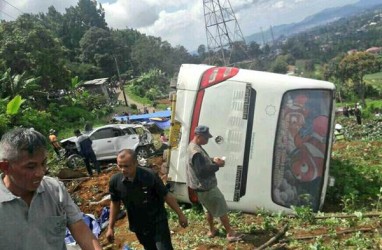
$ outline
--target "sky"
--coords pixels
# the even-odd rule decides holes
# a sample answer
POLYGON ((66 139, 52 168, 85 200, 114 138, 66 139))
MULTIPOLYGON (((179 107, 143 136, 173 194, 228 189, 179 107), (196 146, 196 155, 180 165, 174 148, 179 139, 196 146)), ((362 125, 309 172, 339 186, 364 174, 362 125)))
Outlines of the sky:
MULTIPOLYGON (((159 37, 169 42, 173 46, 182 45, 189 51, 196 51, 200 44, 207 44, 203 4, 204 0, 98 0, 102 5, 105 11, 105 18, 107 23, 110 28, 119 29, 132 28, 148 35, 159 37)), ((244 37, 260 31, 261 29, 265 30, 272 26, 297 22, 326 8, 337 7, 358 2, 358 0, 210 0, 210 2, 215 2, 219 1, 221 6, 229 8, 231 6, 244 37)), ((0 18, 8 21, 13 20, 23 13, 46 13, 49 6, 54 6, 57 11, 64 13, 66 8, 76 5, 79 0, 0 0, 0 18)))

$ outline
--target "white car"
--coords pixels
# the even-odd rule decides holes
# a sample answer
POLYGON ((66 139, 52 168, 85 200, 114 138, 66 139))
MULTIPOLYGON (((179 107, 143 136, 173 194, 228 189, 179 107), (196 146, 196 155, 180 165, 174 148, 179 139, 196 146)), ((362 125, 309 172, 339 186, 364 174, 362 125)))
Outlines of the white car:
MULTIPOLYGON (((111 124, 96 128, 89 132, 83 132, 83 134, 87 134, 93 142, 92 147, 98 160, 109 160, 116 159, 118 152, 124 149, 133 149, 137 154, 138 158, 147 158, 154 151, 153 140, 153 136, 144 126, 136 124, 111 124)), ((72 167, 76 166, 79 159, 81 159, 78 153, 75 142, 78 138, 74 136, 69 138, 61 140, 61 144, 65 149, 65 155, 68 160, 68 165, 72 167)))

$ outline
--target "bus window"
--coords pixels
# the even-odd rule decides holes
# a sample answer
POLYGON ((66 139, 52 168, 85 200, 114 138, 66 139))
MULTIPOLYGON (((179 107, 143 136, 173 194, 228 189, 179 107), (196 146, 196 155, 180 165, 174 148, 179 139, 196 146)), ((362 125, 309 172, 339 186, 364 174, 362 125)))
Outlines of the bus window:
POLYGON ((306 205, 312 207, 314 211, 318 211, 322 190, 323 178, 325 171, 325 165, 328 155, 328 143, 330 132, 330 118, 332 107, 332 90, 323 90, 305 89, 289 91, 284 94, 281 104, 277 128, 273 160, 272 183, 272 198, 275 203, 285 207, 298 206, 306 205))

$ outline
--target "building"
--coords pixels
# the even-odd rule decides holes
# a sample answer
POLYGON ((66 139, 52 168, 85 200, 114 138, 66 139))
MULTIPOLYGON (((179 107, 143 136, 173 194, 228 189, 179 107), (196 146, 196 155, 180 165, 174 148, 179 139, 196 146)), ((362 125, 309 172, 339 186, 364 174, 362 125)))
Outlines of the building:
POLYGON ((365 51, 372 54, 378 54, 382 53, 382 47, 372 47, 368 49, 365 51))
POLYGON ((108 86, 109 82, 109 78, 98 78, 100 79, 96 79, 90 80, 85 82, 80 85, 82 87, 90 93, 95 94, 105 95, 107 101, 109 102, 111 98, 110 94, 109 93, 108 86))

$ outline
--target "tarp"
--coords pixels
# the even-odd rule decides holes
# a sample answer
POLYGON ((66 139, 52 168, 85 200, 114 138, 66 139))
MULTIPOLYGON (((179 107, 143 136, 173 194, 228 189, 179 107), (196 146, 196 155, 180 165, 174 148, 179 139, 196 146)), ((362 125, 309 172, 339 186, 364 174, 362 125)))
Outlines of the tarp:
POLYGON ((164 111, 160 111, 152 113, 146 114, 135 115, 127 116, 115 116, 114 118, 119 121, 123 120, 126 121, 129 119, 132 122, 151 122, 155 123, 158 127, 164 130, 170 127, 170 120, 171 112, 170 110, 166 110, 164 111))
POLYGON ((163 130, 164 130, 170 127, 171 121, 170 119, 160 121, 156 120, 149 119, 152 120, 150 121, 156 124, 157 126, 163 130))
MULTIPOLYGON (((129 118, 130 121, 147 121, 151 118, 169 118, 171 115, 171 111, 169 110, 163 110, 165 111, 160 111, 152 113, 136 115, 130 115, 129 118)), ((128 117, 128 116, 123 115, 125 116, 115 116, 114 118, 119 121, 123 120, 122 119, 122 118, 126 121, 128 117)))
MULTIPOLYGON (((83 220, 95 236, 97 238, 98 238, 102 230, 106 228, 108 226, 109 222, 110 208, 108 207, 103 207, 100 216, 97 220, 93 214, 83 214, 83 220)), ((75 240, 68 229, 66 227, 65 243, 68 250, 75 250, 80 249, 77 244, 75 240)), ((123 218, 126 214, 125 210, 121 210, 117 216, 117 220, 123 218)))
MULTIPOLYGON (((97 239, 101 231, 101 229, 100 225, 94 216, 95 215, 89 214, 83 214, 83 218, 82 218, 85 223, 90 229, 97 239)), ((76 241, 75 240, 68 229, 69 228, 66 228, 65 243, 67 245, 76 245, 76 241)))

